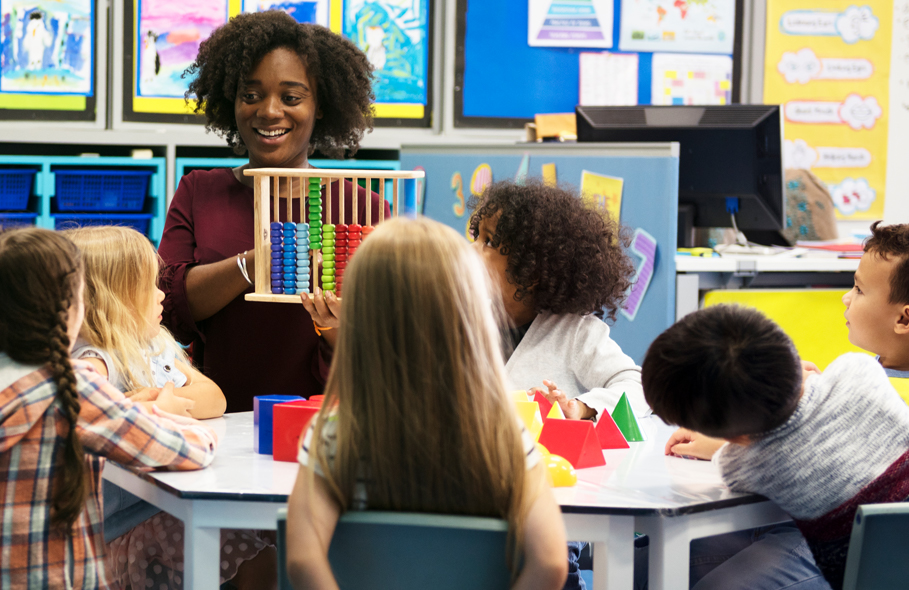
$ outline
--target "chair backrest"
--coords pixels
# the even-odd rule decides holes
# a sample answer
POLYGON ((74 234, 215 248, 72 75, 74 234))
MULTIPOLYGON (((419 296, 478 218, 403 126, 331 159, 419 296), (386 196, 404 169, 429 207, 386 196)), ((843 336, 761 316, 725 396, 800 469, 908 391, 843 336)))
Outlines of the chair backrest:
MULTIPOLYGON (((341 590, 369 588, 375 590, 410 588, 432 588, 437 590, 498 589, 510 587, 510 579, 506 551, 507 522, 498 519, 475 517, 391 512, 366 511, 347 513, 341 517, 335 530, 329 550, 329 561, 341 590)), ((278 540, 279 582, 279 588, 290 588, 286 575, 286 550, 284 522, 286 510, 279 513, 278 540)))
POLYGON ((909 577, 909 503, 861 505, 856 512, 846 564, 843 590, 886 590, 905 587, 909 577))

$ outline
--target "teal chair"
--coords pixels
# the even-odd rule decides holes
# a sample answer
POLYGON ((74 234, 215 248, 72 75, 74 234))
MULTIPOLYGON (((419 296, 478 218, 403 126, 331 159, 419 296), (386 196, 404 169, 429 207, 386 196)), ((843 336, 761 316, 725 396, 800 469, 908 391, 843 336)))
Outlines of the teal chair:
POLYGON ((909 587, 909 503, 860 505, 855 517, 845 569, 843 590, 889 590, 909 587))
MULTIPOLYGON (((507 567, 506 550, 507 522, 491 518, 392 512, 365 511, 346 513, 341 517, 335 530, 329 550, 329 561, 341 590, 398 590, 404 588, 431 588, 435 590, 462 590, 507 589, 510 585, 510 572, 507 567)), ((291 589, 286 570, 286 509, 278 513, 278 544, 279 590, 291 589)))

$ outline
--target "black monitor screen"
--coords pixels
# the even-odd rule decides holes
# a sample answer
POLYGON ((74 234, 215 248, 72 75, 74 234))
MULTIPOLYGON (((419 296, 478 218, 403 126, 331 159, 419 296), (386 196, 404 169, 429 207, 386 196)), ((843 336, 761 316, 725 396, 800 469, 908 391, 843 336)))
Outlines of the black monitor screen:
POLYGON ((701 227, 727 227, 731 225, 731 217, 727 210, 727 197, 738 197, 736 223, 744 231, 776 232, 784 227, 784 204, 782 154, 782 131, 779 105, 729 105, 714 106, 577 107, 578 140, 586 142, 659 142, 676 141, 680 143, 679 182, 679 203, 694 206, 694 225, 701 227))

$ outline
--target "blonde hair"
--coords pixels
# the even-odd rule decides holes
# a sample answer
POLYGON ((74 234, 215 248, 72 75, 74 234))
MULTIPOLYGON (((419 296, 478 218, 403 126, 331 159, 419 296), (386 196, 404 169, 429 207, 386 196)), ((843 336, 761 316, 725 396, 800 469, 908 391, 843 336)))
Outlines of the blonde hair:
POLYGON ((85 270, 85 318, 80 335, 90 346, 104 350, 112 357, 116 371, 122 376, 125 390, 154 386, 149 359, 169 347, 177 350, 179 360, 186 361, 182 348, 176 345, 173 337, 163 326, 156 337, 150 339, 147 312, 154 302, 160 259, 155 249, 145 236, 131 228, 116 226, 95 226, 73 229, 62 232, 81 249, 85 270))
POLYGON ((317 417, 311 453, 322 468, 331 494, 345 511, 352 505, 357 478, 367 469, 366 488, 369 509, 489 516, 509 521, 509 564, 514 574, 520 559, 527 470, 519 423, 514 405, 507 393, 496 314, 500 298, 489 291, 491 284, 481 260, 465 240, 449 228, 433 221, 396 219, 381 224, 362 245, 347 270, 341 323, 322 411, 317 417), (331 466, 319 441, 328 419, 337 420, 337 453, 331 466))

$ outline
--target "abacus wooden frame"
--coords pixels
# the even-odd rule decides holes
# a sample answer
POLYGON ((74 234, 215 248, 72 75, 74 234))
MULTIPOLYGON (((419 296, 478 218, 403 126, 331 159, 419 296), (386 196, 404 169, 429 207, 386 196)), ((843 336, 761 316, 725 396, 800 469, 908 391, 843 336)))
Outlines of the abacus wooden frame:
MULTIPOLYGON (((345 220, 344 202, 345 192, 344 179, 349 179, 356 188, 358 179, 365 179, 367 188, 373 179, 379 180, 379 197, 385 200, 385 180, 392 180, 392 218, 399 215, 400 180, 422 180, 426 174, 422 171, 353 170, 345 169, 306 169, 260 168, 244 170, 244 175, 254 177, 254 212, 255 292, 244 295, 247 301, 263 302, 302 303, 300 295, 271 294, 270 204, 273 199, 279 204, 279 196, 272 193, 272 181, 276 187, 275 193, 280 192, 281 179, 286 180, 290 195, 286 203, 287 210, 292 212, 292 199, 301 198, 301 217, 306 210, 306 202, 308 190, 308 179, 315 178, 329 182, 339 180, 339 220, 345 220), (293 195, 293 179, 300 179, 299 198, 293 195)), ((310 293, 316 284, 316 254, 321 250, 310 250, 311 270, 310 293)), ((358 212, 358 198, 352 198, 351 219, 356 221, 358 212)), ((373 226, 372 207, 368 206, 366 212, 366 226, 373 226)), ((331 199, 327 198, 325 205, 325 218, 331 220, 331 199)), ((384 207, 380 207, 377 223, 384 220, 384 207)))

